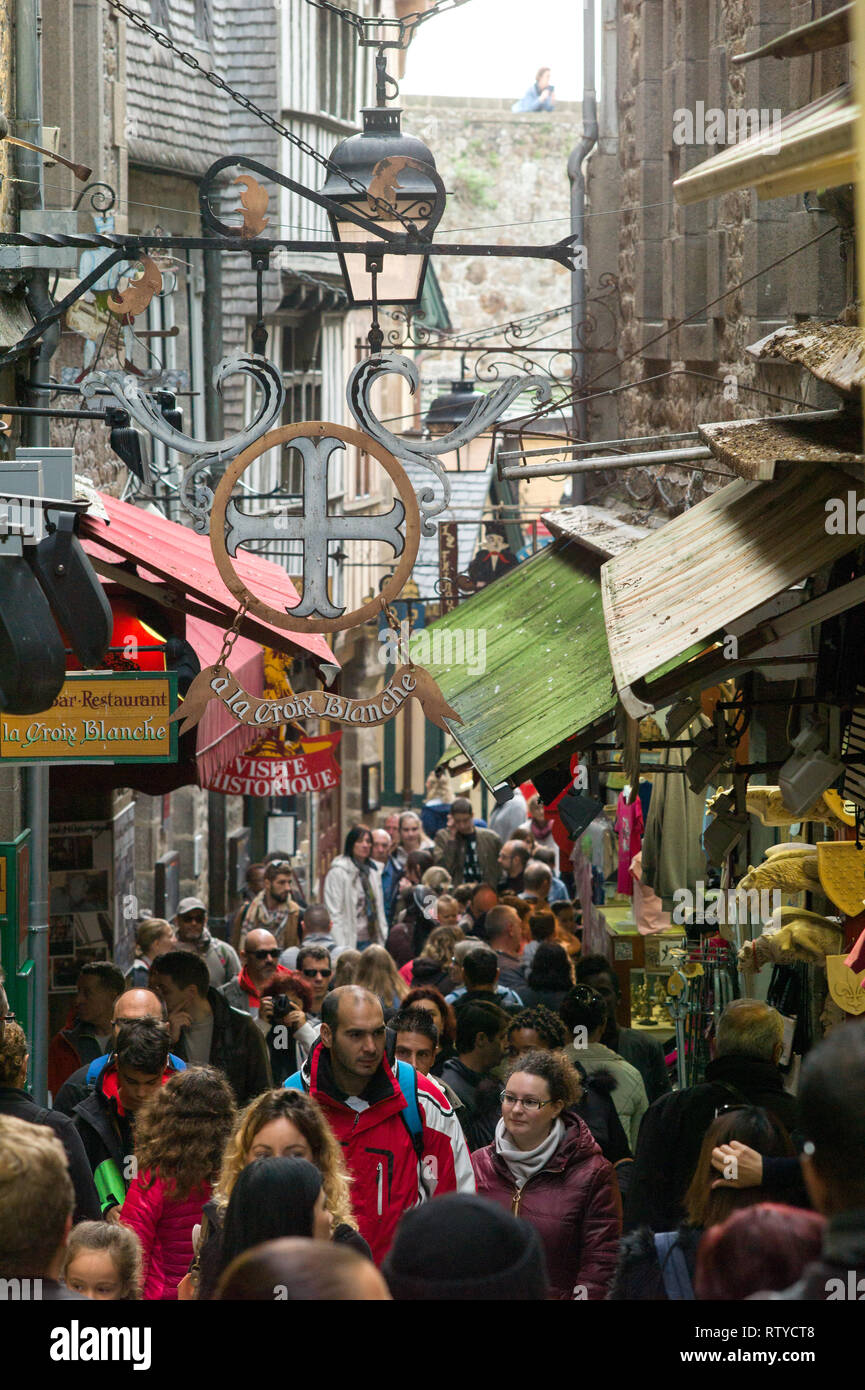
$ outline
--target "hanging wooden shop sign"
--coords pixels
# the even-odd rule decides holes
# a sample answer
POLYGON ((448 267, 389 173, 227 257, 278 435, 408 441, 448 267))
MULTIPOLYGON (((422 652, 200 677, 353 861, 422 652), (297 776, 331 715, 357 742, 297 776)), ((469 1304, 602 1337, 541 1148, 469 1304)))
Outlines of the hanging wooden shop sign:
POLYGON ((400 666, 377 696, 358 699, 350 698, 320 690, 300 693, 276 701, 259 699, 246 692, 224 664, 205 668, 192 682, 182 707, 172 716, 172 720, 184 720, 179 729, 182 734, 199 722, 211 700, 217 699, 238 722, 262 728, 306 717, 322 718, 359 727, 370 727, 387 722, 407 700, 414 698, 419 702, 426 718, 446 732, 445 718, 461 724, 460 716, 448 705, 434 680, 425 669, 409 664, 400 666))

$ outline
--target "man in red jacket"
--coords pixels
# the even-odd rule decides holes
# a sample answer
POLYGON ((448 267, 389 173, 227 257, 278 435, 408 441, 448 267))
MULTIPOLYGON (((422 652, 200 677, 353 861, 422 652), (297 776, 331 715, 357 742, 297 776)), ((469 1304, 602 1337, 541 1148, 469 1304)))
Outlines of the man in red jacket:
POLYGON ((321 1106, 342 1149, 352 1180, 352 1202, 360 1231, 370 1246, 377 1264, 389 1250, 400 1216, 407 1210, 432 1197, 456 1190, 474 1192, 474 1181, 470 1158, 453 1108, 435 1083, 401 1062, 396 1077, 385 1055, 385 1026, 381 1003, 375 995, 353 985, 330 992, 323 1001, 321 1037, 300 1073, 287 1079, 285 1086, 305 1089, 321 1106), (405 1093, 407 1082, 412 1088, 408 1098, 405 1093))

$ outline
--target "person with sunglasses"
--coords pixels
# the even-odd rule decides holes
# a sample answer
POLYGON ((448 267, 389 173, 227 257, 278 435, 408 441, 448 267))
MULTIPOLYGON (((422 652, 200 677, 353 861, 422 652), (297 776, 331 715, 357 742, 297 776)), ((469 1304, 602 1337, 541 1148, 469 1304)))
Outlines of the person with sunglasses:
POLYGON ((207 910, 202 900, 196 897, 186 897, 179 902, 174 922, 178 948, 193 952, 201 958, 207 966, 211 985, 215 988, 219 988, 238 976, 241 966, 237 953, 228 942, 212 937, 207 928, 207 910))
POLYGON ((232 1007, 249 1013, 256 1021, 267 1042, 274 1084, 278 1085, 302 1064, 320 1033, 320 1022, 307 1018, 312 1001, 312 990, 305 979, 279 963, 280 946, 271 932, 254 928, 247 934, 241 954, 243 968, 238 978, 222 987, 220 992, 232 1007))
POLYGON ((514 1059, 501 1094, 501 1114, 492 1143, 472 1153, 477 1192, 534 1226, 545 1249, 551 1300, 604 1300, 614 1274, 621 1227, 621 1201, 615 1174, 584 1122, 571 1110, 580 1089, 577 1074, 564 1058, 547 1051, 532 1051, 514 1059))
POLYGON ((324 945, 314 943, 301 946, 298 951, 296 968, 309 985, 312 995, 310 1017, 319 1019, 323 1002, 329 990, 334 973, 329 952, 324 945))

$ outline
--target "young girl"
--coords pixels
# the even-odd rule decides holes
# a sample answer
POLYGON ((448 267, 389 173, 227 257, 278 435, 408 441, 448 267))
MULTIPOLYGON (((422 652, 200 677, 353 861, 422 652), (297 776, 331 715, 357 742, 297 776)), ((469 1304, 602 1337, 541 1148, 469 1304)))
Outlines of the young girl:
POLYGON ((142 1255, 139 1240, 132 1230, 115 1223, 88 1221, 77 1224, 71 1232, 67 1243, 62 1277, 68 1289, 96 1301, 131 1301, 141 1298, 142 1255))
POLYGON ((144 1265, 143 1299, 148 1300, 176 1300, 178 1286, 187 1271, 193 1255, 192 1230, 199 1223, 219 1171, 223 1150, 233 1125, 235 1111, 232 1092, 222 1074, 212 1067, 191 1067, 171 1078, 136 1119, 136 1151, 137 1173, 130 1184, 119 1220, 136 1232, 141 1242, 144 1265))

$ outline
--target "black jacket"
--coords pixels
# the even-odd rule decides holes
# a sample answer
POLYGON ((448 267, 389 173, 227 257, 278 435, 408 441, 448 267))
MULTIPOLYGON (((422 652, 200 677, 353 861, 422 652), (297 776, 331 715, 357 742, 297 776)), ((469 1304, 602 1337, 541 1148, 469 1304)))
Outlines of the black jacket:
POLYGON ((683 1199, 697 1164, 703 1138, 717 1111, 726 1105, 747 1104, 764 1108, 791 1132, 796 1122, 796 1098, 784 1091, 782 1074, 776 1065, 752 1056, 730 1055, 718 1057, 706 1067, 706 1080, 699 1085, 663 1096, 651 1104, 641 1123, 628 1197, 625 1206, 625 1229, 632 1229, 644 1223, 657 1233, 676 1229, 685 1218, 683 1199))
MULTIPOLYGON (((663 1272, 653 1234, 646 1226, 627 1234, 621 1239, 616 1272, 607 1299, 629 1301, 666 1301, 669 1297, 665 1289, 663 1272)), ((698 1247, 702 1231, 684 1224, 677 1232, 677 1243, 684 1258, 693 1288, 698 1247)))
POLYGON ((656 1039, 629 1028, 617 1028, 602 1036, 602 1042, 639 1070, 644 1082, 649 1103, 672 1091, 665 1061, 664 1046, 656 1039))
POLYGON ((454 1091, 462 1103, 462 1108, 456 1112, 464 1133, 468 1147, 472 1152, 494 1142, 496 1126, 501 1115, 500 1095, 504 1084, 493 1074, 477 1073, 469 1068, 457 1057, 452 1057, 443 1065, 441 1077, 454 1091))
MULTIPOLYGON (((224 1073, 234 1092, 238 1106, 244 1106, 262 1092, 271 1088, 273 1084, 266 1042, 254 1019, 248 1013, 232 1008, 216 988, 210 986, 207 997, 213 1013, 213 1035, 209 1063, 224 1073)), ((178 1056, 188 1062, 189 1058, 184 1031, 175 1047, 178 1056)))
POLYGON ((70 1175, 75 1191, 74 1221, 101 1220, 100 1205, 87 1156, 74 1123, 69 1117, 38 1106, 24 1091, 0 1086, 0 1115, 9 1116, 30 1123, 49 1127, 62 1142, 67 1157, 70 1175))
POLYGON ((71 1117, 74 1113, 76 1106, 92 1093, 93 1087, 86 1079, 91 1066, 92 1062, 80 1067, 69 1076, 60 1088, 53 1102, 53 1111, 71 1117))
POLYGON ((115 1100, 103 1092, 103 1084, 111 1068, 101 1074, 91 1094, 76 1107, 73 1118, 84 1148, 100 1199, 103 1213, 113 1206, 122 1204, 122 1196, 131 1178, 131 1170, 127 1161, 134 1154, 134 1134, 131 1117, 127 1114, 120 1114, 115 1100))

